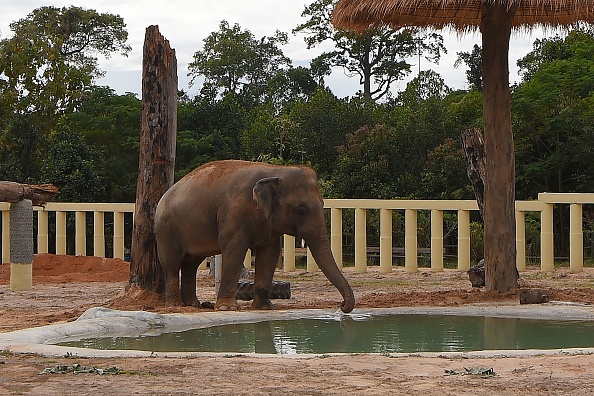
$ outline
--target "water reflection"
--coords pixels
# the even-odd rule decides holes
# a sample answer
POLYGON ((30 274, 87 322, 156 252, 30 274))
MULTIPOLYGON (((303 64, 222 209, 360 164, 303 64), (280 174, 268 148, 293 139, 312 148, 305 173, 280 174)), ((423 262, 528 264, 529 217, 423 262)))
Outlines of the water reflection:
POLYGON ((493 349, 552 349, 574 347, 594 347, 594 323, 587 321, 554 321, 465 316, 431 315, 384 315, 357 317, 344 315, 337 317, 328 316, 315 319, 305 319, 261 322, 248 324, 233 324, 193 330, 177 333, 167 333, 158 336, 99 338, 59 344, 99 349, 130 349, 160 352, 169 351, 208 351, 212 352, 284 354, 341 352, 346 353, 375 353, 462 351, 493 349))

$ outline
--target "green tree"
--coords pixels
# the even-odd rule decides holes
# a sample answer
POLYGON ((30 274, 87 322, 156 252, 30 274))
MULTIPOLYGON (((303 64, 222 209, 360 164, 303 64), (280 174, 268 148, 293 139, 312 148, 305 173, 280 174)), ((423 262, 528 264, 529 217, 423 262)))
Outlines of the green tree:
POLYGON ((390 199, 395 198, 431 198, 461 196, 468 183, 465 177, 465 169, 460 162, 460 151, 455 148, 454 141, 459 141, 459 131, 451 125, 448 103, 450 91, 441 78, 434 72, 426 71, 409 83, 405 91, 401 93, 396 102, 385 106, 392 109, 387 116, 378 110, 374 119, 384 123, 368 124, 347 136, 347 142, 339 148, 340 154, 333 177, 335 193, 341 197, 390 199), (458 169, 440 169, 444 163, 461 167, 458 169))
POLYGON ((594 120, 594 37, 593 31, 573 31, 562 41, 557 37, 550 40, 540 40, 535 46, 536 50, 518 63, 527 66, 523 71, 523 76, 531 76, 529 80, 523 82, 514 92, 513 111, 516 136, 518 192, 521 197, 533 197, 539 192, 578 192, 591 191, 594 187, 594 182, 590 148, 594 142, 593 128, 594 120))
POLYGON ((266 91, 267 84, 280 70, 289 68, 291 62, 283 53, 279 46, 288 43, 287 34, 277 30, 274 36, 258 39, 248 30, 242 30, 238 23, 231 27, 227 21, 223 20, 219 25, 219 31, 211 33, 208 37, 203 40, 204 44, 203 50, 195 52, 194 59, 188 66, 192 84, 198 76, 203 76, 205 80, 201 91, 203 95, 212 96, 218 94, 222 96, 233 94, 244 99, 248 103, 260 103, 266 91))
POLYGON ((524 57, 517 61, 517 65, 519 68, 519 74, 524 82, 529 81, 542 65, 549 63, 555 60, 562 60, 570 58, 572 55, 568 46, 564 39, 558 35, 553 38, 536 39, 533 45, 533 51, 532 51, 524 57))
POLYGON ((57 197, 58 201, 69 202, 97 202, 104 193, 104 181, 97 172, 97 165, 93 162, 101 160, 92 146, 86 144, 81 137, 63 125, 51 136, 47 155, 44 159, 41 175, 41 180, 50 182, 60 189, 60 193, 57 197))
POLYGON ((455 69, 463 63, 469 68, 466 72, 467 82, 471 90, 476 90, 482 93, 482 48, 475 43, 471 52, 457 52, 457 58, 454 64, 455 69))
POLYGON ((191 100, 183 101, 178 104, 178 129, 176 151, 176 179, 178 179, 196 167, 210 161, 241 157, 241 143, 240 136, 246 125, 247 111, 231 93, 220 99, 199 95, 191 100))
POLYGON ((48 146, 47 136, 44 136, 36 125, 31 114, 25 113, 18 113, 11 116, 10 124, 6 126, 6 129, 0 137, 0 180, 6 180, 24 183, 34 183, 39 182, 42 156, 41 149, 48 146))
POLYGON ((378 125, 371 127, 365 125, 347 136, 346 144, 338 148, 340 155, 337 161, 333 178, 333 190, 337 197, 344 198, 364 198, 389 199, 405 196, 401 187, 402 177, 406 172, 405 168, 410 165, 401 160, 407 148, 400 144, 398 133, 395 129, 384 125, 378 125))
MULTIPOLYGON (((406 139, 410 139, 412 144, 418 144, 422 154, 413 154, 409 160, 419 163, 424 162, 427 152, 439 144, 443 143, 445 139, 452 136, 452 129, 449 123, 449 118, 447 102, 451 91, 442 78, 437 73, 430 71, 423 71, 407 85, 406 89, 399 94, 391 116, 392 122, 398 129, 406 131, 406 139)), ((461 131, 456 131, 457 135, 461 131)))
POLYGON ((291 103, 298 99, 306 100, 314 94, 319 86, 311 74, 311 70, 303 67, 292 67, 286 70, 281 69, 269 80, 266 83, 267 90, 264 98, 264 102, 273 104, 276 113, 280 112, 291 103))
POLYGON ((337 147, 346 144, 346 136, 365 124, 374 124, 376 115, 373 106, 366 106, 366 101, 356 98, 349 100, 342 100, 335 97, 331 92, 320 88, 308 101, 298 100, 291 106, 287 115, 291 122, 292 127, 285 128, 286 136, 284 141, 288 142, 291 159, 295 162, 304 162, 312 164, 319 174, 325 177, 331 174, 338 156, 337 147))
POLYGON ((466 171, 466 164, 463 152, 459 141, 448 137, 444 142, 428 152, 426 161, 422 171, 420 188, 420 198, 431 199, 475 199, 466 171))
POLYGON ((96 171, 105 183, 104 195, 98 198, 102 201, 111 202, 131 202, 135 200, 138 175, 139 133, 141 113, 141 101, 133 94, 117 95, 113 89, 107 87, 95 86, 90 89, 89 96, 83 100, 77 110, 65 116, 65 123, 82 138, 85 143, 94 149, 101 160, 95 161, 96 171))
POLYGON ((74 6, 61 8, 47 6, 34 9, 27 17, 10 24, 13 35, 0 41, 0 75, 2 94, 13 99, 15 111, 39 113, 46 123, 48 128, 55 124, 58 115, 73 111, 87 94, 94 81, 103 74, 98 65, 98 53, 108 58, 116 51, 126 56, 131 48, 125 44, 128 35, 122 18, 116 15, 99 13, 74 6))
MULTIPOLYGON (((518 199, 535 197, 538 192, 586 192, 594 189, 594 167, 591 160, 591 148, 594 144, 594 65, 594 32, 590 30, 577 30, 571 32, 563 39, 556 37, 550 40, 542 40, 535 44, 535 50, 518 63, 524 66, 523 81, 515 90, 512 110, 516 137, 515 144, 518 164, 516 173, 518 199)), ((568 253, 567 231, 568 225, 566 208, 557 208, 555 217, 556 251, 563 255, 568 253)))
POLYGON ((319 82, 323 82, 323 76, 331 72, 331 68, 335 66, 342 67, 348 76, 358 76, 360 83, 363 87, 362 96, 369 100, 378 100, 388 95, 393 82, 402 78, 410 72, 410 65, 404 60, 417 53, 424 53, 427 60, 438 61, 442 52, 446 52, 442 36, 434 33, 421 36, 421 32, 409 29, 396 30, 383 28, 368 31, 362 34, 356 34, 334 28, 331 22, 333 10, 338 0, 316 0, 303 10, 302 17, 309 17, 308 21, 296 27, 292 33, 302 32, 306 33, 305 41, 308 48, 312 48, 326 41, 334 42, 335 50, 324 53, 312 61, 312 74, 318 77, 319 82))

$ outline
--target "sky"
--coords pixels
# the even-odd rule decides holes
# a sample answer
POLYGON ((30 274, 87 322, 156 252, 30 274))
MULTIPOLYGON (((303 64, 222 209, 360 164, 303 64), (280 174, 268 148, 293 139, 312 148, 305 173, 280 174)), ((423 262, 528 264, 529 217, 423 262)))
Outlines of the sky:
MULTIPOLYGON (((130 92, 140 95, 142 71, 142 54, 145 31, 149 25, 158 25, 160 33, 170 42, 170 46, 175 49, 178 66, 178 87, 192 94, 199 92, 200 82, 189 88, 188 67, 195 52, 202 49, 204 39, 218 29, 220 21, 227 20, 231 26, 237 23, 244 30, 249 30, 257 39, 273 35, 277 29, 289 33, 289 44, 280 47, 292 61, 294 66, 308 66, 311 59, 333 48, 330 42, 312 49, 306 49, 303 32, 293 36, 291 32, 298 25, 308 20, 300 15, 313 0, 168 0, 92 0, 67 1, 55 0, 38 1, 34 0, 4 0, 0 15, 0 38, 10 37, 12 33, 9 27, 11 22, 24 18, 33 10, 42 6, 67 7, 73 5, 103 13, 117 14, 123 18, 129 34, 128 43, 132 48, 127 58, 115 53, 110 59, 99 58, 99 67, 107 73, 96 83, 109 86, 119 94, 130 92)), ((458 52, 471 52, 474 44, 481 44, 480 33, 459 35, 446 31, 441 31, 448 54, 443 54, 439 64, 433 64, 421 58, 420 70, 431 69, 440 74, 448 86, 455 89, 466 88, 466 68, 463 64, 457 68, 453 67, 458 52)), ((535 39, 545 37, 541 30, 530 33, 513 34, 510 44, 510 82, 518 81, 516 61, 530 52, 535 39)), ((353 96, 360 88, 357 77, 348 78, 341 69, 334 69, 332 75, 324 80, 337 97, 353 96)), ((393 92, 404 90, 408 82, 417 75, 419 68, 418 57, 407 60, 413 66, 411 76, 393 85, 393 92)))

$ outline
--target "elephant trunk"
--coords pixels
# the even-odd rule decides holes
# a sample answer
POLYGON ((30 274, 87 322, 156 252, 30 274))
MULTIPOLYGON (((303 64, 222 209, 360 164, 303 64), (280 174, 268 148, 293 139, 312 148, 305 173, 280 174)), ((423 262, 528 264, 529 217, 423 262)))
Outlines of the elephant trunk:
POLYGON ((355 305, 355 297, 352 289, 342 272, 338 267, 331 251, 327 235, 317 235, 314 237, 303 236, 316 262, 328 280, 336 287, 343 297, 343 301, 341 305, 341 309, 344 313, 348 313, 352 311, 355 305))

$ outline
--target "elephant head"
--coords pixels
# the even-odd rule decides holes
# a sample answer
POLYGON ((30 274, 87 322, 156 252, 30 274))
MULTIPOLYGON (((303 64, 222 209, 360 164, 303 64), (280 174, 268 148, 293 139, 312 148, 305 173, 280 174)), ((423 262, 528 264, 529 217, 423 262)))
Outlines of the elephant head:
POLYGON ((340 292, 344 300, 340 309, 347 314, 354 308, 355 302, 354 294, 348 282, 338 267, 331 251, 324 216, 323 201, 320 194, 316 175, 310 168, 302 167, 290 167, 278 176, 262 178, 258 181, 253 189, 253 197, 259 210, 263 216, 267 233, 271 236, 286 234, 305 240, 311 252, 319 267, 327 278, 340 292))

